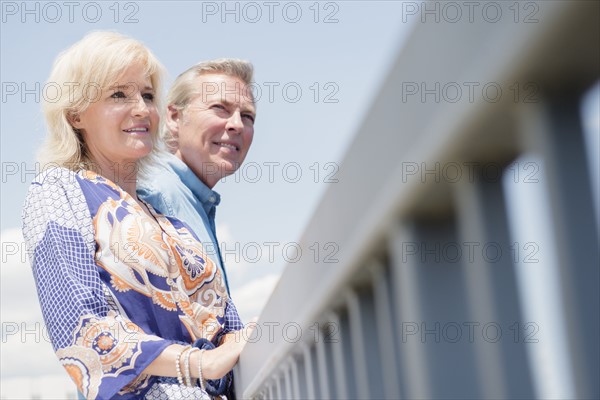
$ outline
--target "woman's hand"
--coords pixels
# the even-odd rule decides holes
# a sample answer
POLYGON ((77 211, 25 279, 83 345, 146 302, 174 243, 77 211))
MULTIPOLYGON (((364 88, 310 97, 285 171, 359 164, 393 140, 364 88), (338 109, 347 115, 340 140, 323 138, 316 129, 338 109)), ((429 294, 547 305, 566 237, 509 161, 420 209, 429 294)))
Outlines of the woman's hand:
MULTIPOLYGON (((225 335, 220 346, 214 349, 204 351, 202 357, 202 369, 203 379, 220 379, 232 369, 237 362, 242 351, 255 329, 256 325, 256 318, 249 323, 241 330, 232 332, 225 335)), ((166 348, 143 372, 145 374, 170 377, 176 377, 175 361, 178 354, 182 352, 185 347, 177 343, 166 348)), ((196 351, 190 356, 190 373, 193 378, 198 378, 198 363, 200 360, 200 352, 196 351)))
MULTIPOLYGON (((256 318, 247 323, 243 329, 238 331, 228 333, 223 337, 221 345, 214 349, 204 351, 202 357, 202 373, 204 379, 220 379, 232 369, 237 362, 242 351, 255 329, 256 325, 256 318)), ((190 368, 193 376, 197 378, 198 370, 198 362, 200 359, 200 353, 195 351, 192 356, 190 368)))

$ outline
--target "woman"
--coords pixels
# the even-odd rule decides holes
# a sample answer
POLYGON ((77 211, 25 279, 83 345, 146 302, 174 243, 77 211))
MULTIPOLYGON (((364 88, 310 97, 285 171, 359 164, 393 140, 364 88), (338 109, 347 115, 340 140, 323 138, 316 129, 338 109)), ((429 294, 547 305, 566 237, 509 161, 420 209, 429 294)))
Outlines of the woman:
POLYGON ((32 266, 44 318, 57 356, 85 398, 206 398, 203 379, 219 379, 226 375, 235 364, 250 332, 244 330, 233 304, 229 299, 221 275, 189 227, 183 222, 160 214, 136 196, 136 179, 147 170, 157 151, 158 99, 162 67, 152 53, 139 42, 116 33, 95 31, 57 57, 49 80, 65 89, 59 99, 43 104, 49 131, 48 139, 41 152, 41 161, 49 167, 35 179, 29 190, 23 214, 23 232, 32 256, 32 266), (195 341, 218 344, 217 348, 205 351, 189 346, 195 341))

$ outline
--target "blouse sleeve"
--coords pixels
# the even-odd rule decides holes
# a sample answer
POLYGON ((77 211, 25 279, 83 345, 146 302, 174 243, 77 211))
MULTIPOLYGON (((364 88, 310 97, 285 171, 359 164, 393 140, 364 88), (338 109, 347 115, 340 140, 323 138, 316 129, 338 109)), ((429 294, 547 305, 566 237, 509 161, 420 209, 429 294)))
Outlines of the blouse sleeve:
POLYGON ((53 168, 40 175, 30 186, 23 212, 23 233, 31 259, 32 268, 43 316, 55 351, 61 363, 86 398, 108 399, 113 398, 135 398, 149 383, 149 377, 140 374, 172 342, 143 332, 140 328, 109 307, 95 261, 95 249, 94 232, 89 210, 85 198, 74 173, 65 169, 53 168))
POLYGON ((226 306, 225 313, 225 319, 223 329, 223 333, 227 333, 243 329, 243 324, 236 308, 232 300, 228 299, 226 306))

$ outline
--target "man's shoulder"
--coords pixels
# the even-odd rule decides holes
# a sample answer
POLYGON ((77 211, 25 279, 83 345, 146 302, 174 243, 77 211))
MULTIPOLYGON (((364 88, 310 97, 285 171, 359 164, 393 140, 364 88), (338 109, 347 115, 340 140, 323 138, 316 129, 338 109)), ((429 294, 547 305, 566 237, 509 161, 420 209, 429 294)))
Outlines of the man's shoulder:
POLYGON ((174 161, 179 159, 170 154, 161 154, 157 159, 157 164, 152 166, 150 170, 143 178, 138 181, 138 191, 149 192, 159 192, 175 190, 185 188, 185 184, 181 180, 180 176, 173 167, 174 161))
POLYGON ((149 174, 138 182, 137 192, 140 197, 151 204, 163 214, 176 216, 181 208, 194 202, 194 197, 192 192, 182 180, 181 176, 177 172, 178 162, 182 163, 179 159, 172 155, 162 155, 158 158, 159 163, 153 167, 149 174))

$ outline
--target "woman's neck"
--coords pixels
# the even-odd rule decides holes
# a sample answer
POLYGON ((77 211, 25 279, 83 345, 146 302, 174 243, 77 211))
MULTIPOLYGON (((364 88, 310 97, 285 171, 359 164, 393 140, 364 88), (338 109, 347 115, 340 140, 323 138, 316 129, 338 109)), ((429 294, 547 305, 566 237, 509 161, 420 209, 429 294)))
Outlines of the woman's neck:
POLYGON ((89 162, 90 164, 87 169, 91 170, 108 179, 122 188, 126 192, 135 199, 137 198, 136 192, 137 186, 137 181, 138 165, 135 161, 115 162, 94 160, 89 162))

